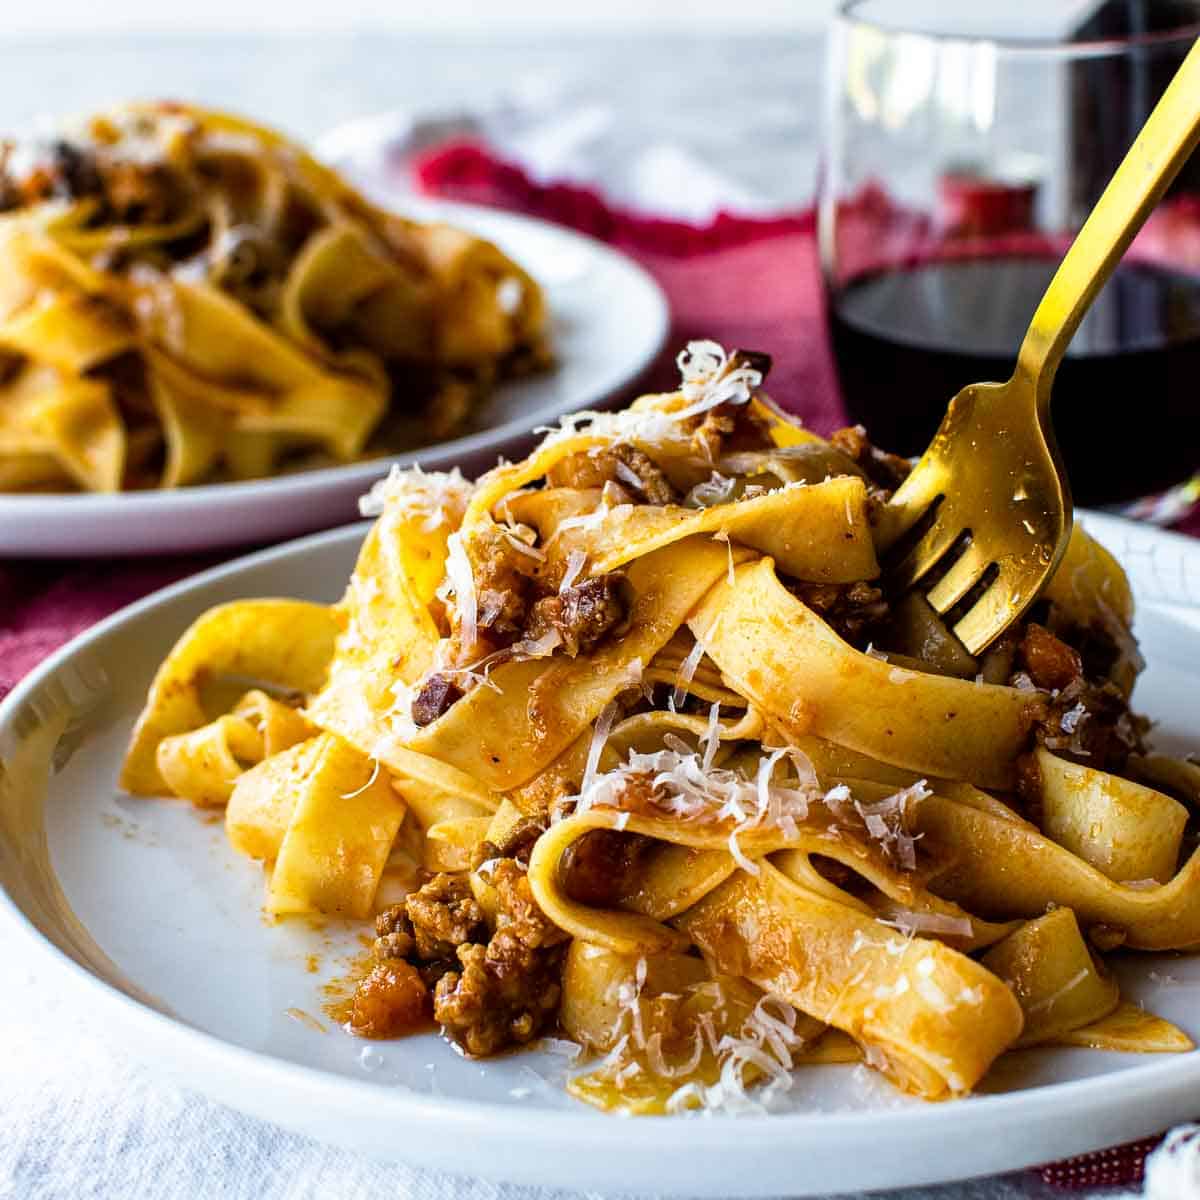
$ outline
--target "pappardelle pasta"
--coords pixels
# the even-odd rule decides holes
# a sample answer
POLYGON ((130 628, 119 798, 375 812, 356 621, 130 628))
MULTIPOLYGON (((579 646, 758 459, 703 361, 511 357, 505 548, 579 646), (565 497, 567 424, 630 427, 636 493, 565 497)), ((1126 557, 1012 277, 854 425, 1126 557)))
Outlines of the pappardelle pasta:
POLYGON ((443 439, 467 423, 482 397, 499 382, 550 363, 545 306, 538 284, 491 243, 447 225, 418 223, 379 209, 281 135, 230 115, 174 103, 129 104, 93 117, 43 145, 0 142, 0 491, 113 491, 243 479, 367 457, 443 439))
POLYGON ((604 1109, 634 1113, 761 1108, 808 1062, 866 1062, 906 1092, 932 1100, 968 1094, 1004 1051, 1049 1043, 1152 1052, 1190 1050, 1188 1034, 1123 1000, 1106 953, 1200 946, 1200 853, 1192 852, 1200 767, 1150 753, 1128 699, 1139 667, 1129 586, 1114 558, 1080 529, 1032 616, 973 659, 919 595, 889 596, 880 586, 872 522, 909 464, 874 448, 859 428, 818 439, 776 410, 760 390, 770 360, 703 341, 680 354, 681 390, 642 398, 625 412, 569 417, 522 462, 500 465, 477 481, 396 469, 363 502, 376 515, 342 602, 331 607, 284 600, 241 601, 207 612, 180 640, 156 676, 122 771, 126 789, 224 807, 230 843, 268 866, 267 910, 376 920, 375 963, 355 992, 347 1026, 362 1037, 393 1037, 433 1020, 469 1055, 489 1055, 554 1033, 581 1046, 585 1063, 567 1085, 576 1097, 604 1109), (221 678, 263 681, 231 704, 221 678))

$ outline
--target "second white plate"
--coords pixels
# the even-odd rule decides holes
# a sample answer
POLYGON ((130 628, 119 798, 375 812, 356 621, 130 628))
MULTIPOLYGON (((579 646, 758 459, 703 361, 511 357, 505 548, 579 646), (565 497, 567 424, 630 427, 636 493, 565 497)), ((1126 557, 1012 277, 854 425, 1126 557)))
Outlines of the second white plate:
POLYGON ((105 557, 126 554, 179 553, 272 541, 355 519, 357 498, 395 462, 445 470, 456 465, 469 474, 488 469, 502 453, 514 458, 537 426, 554 423, 564 413, 604 405, 637 379, 663 347, 669 327, 669 308, 661 289, 640 266, 597 241, 546 222, 480 207, 404 199, 404 212, 422 220, 444 220, 490 239, 531 273, 544 289, 552 319, 557 365, 552 371, 505 385, 490 396, 473 418, 472 431, 451 440, 386 459, 243 482, 124 494, 0 494, 0 555, 105 557))

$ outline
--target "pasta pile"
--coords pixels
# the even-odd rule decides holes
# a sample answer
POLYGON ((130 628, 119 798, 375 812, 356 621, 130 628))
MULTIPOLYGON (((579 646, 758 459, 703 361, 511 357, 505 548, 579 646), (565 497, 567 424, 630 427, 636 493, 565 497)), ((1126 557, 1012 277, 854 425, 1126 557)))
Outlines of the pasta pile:
POLYGON ((1181 949, 1200 945, 1200 853, 1192 853, 1200 768, 1150 753, 1127 700, 1141 662, 1131 634, 1131 590, 1114 559, 1080 529, 1031 618, 973 659, 920 596, 889 596, 880 588, 872 519, 909 468, 851 428, 823 441, 781 415, 759 391, 770 360, 702 341, 680 355, 681 390, 640 398, 627 412, 570 417, 523 462, 501 465, 479 479, 395 471, 363 503, 377 514, 342 602, 331 607, 284 600, 241 601, 210 611, 185 633, 156 676, 123 768, 126 789, 224 807, 231 845, 268 865, 267 910, 376 920, 375 960, 355 995, 348 1026, 364 1036, 393 1036, 433 1019, 470 1054, 485 1055, 559 1030, 587 1055, 569 1090, 603 1109, 641 1113, 757 1108, 788 1087, 803 1062, 866 1062, 906 1092, 932 1100, 967 1094, 1006 1050, 1050 1043, 1157 1052, 1191 1049, 1186 1033, 1124 1001, 1103 957, 1113 951, 1181 949), (237 699, 220 681, 265 681, 237 699))
POLYGON ((57 142, 35 147, 0 142, 0 490, 113 491, 254 478, 289 469, 349 461, 443 438, 467 423, 478 402, 498 381, 549 363, 546 314, 540 288, 492 244, 446 225, 417 223, 378 209, 280 135, 231 116, 177 104, 132 104, 92 118, 57 142))

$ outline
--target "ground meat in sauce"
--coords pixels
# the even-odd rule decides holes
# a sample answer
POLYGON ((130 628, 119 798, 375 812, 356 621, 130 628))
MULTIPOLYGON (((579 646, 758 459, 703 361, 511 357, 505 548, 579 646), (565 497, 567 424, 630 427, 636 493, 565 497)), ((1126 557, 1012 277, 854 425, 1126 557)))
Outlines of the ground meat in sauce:
POLYGON ((484 914, 475 898, 465 875, 439 874, 420 889, 407 897, 404 907, 408 919, 411 923, 416 955, 427 961, 453 957, 456 948, 464 943, 477 940, 487 933, 484 914))
POLYGON ((525 634, 528 639, 536 639, 553 630, 559 634, 562 642, 558 648, 570 658, 588 652, 606 635, 625 622, 628 607, 626 598, 627 584, 624 576, 617 572, 590 578, 556 595, 544 597, 533 605, 525 634))
POLYGON ((465 875, 439 874, 402 904, 390 907, 377 918, 374 950, 379 963, 355 993, 353 1029, 365 1036, 384 1037, 406 1032, 429 1012, 428 991, 433 991, 432 1016, 471 1055, 484 1056, 534 1039, 555 1019, 561 994, 560 981, 563 948, 568 938, 539 909, 525 873, 529 854, 544 826, 525 817, 511 827, 498 844, 484 841, 476 852, 474 865, 495 891, 497 912, 494 932, 490 930, 465 875), (424 993, 426 1004, 418 1009, 417 999, 424 993))
POLYGON ((464 945, 458 950, 459 969, 445 974, 435 987, 434 1014, 446 1034, 455 1040, 468 1054, 479 1057, 489 1056, 515 1044, 526 1044, 541 1034, 555 1020, 561 996, 561 951, 533 951, 509 935, 497 934, 486 948, 480 945, 464 945))
POLYGON ((531 817, 522 817, 510 828, 499 843, 486 840, 480 843, 476 850, 472 863, 472 870, 479 870, 483 864, 510 857, 522 866, 527 866, 530 854, 537 839, 545 830, 545 826, 542 822, 531 817))
POLYGON ((692 436, 692 449, 695 454, 709 462, 714 462, 724 455, 770 448, 774 445, 768 422, 747 404, 724 403, 708 410, 703 416, 692 436))
POLYGON ((58 140, 51 146, 51 175, 57 192, 70 199, 76 199, 97 195, 103 191, 103 185, 93 155, 67 141, 58 140))
POLYGON ((1112 683, 1095 684, 1079 678, 1052 698, 1047 707, 1047 716, 1035 729, 1038 740, 1054 753, 1093 768, 1119 774, 1124 771, 1130 754, 1145 754, 1144 737, 1150 725, 1146 719, 1131 712, 1124 694, 1112 683))
POLYGON ((844 639, 852 645, 864 644, 871 632, 879 627, 889 616, 889 605, 881 589, 863 580, 850 584, 824 584, 796 583, 791 588, 795 595, 812 609, 844 639))
POLYGON ((467 544, 467 553, 471 563, 477 599, 477 628, 486 635, 491 649, 501 648, 515 640, 523 632, 533 582, 531 576, 536 561, 515 548, 498 528, 486 528, 475 534, 467 544))
MULTIPOLYGON (((472 656, 474 661, 513 647, 520 639, 534 640, 553 630, 559 634, 561 651, 571 657, 591 650, 602 638, 625 622, 628 609, 627 586, 623 574, 612 573, 587 579, 559 594, 539 595, 546 583, 538 577, 539 561, 515 548, 500 529, 485 529, 470 540, 467 551, 475 583, 477 639, 472 656)), ((465 693, 452 673, 436 672, 425 679, 418 688, 410 708, 413 723, 422 728, 438 719, 465 693)))
POLYGON ((176 174, 160 164, 148 164, 119 162, 113 164, 103 172, 103 189, 106 206, 113 219, 120 223, 162 224, 167 222, 181 205, 180 180, 176 174))
POLYGON ((829 438, 830 443, 847 455, 859 466, 873 486, 875 495, 885 500, 911 474, 912 466, 907 459, 881 450, 873 445, 868 438, 866 429, 860 424, 835 431, 829 438))
MULTIPOLYGON (((1032 728, 1034 741, 1061 757, 1100 770, 1122 774, 1131 754, 1144 752, 1143 739, 1149 723, 1130 711, 1126 696, 1113 681, 1086 677, 1082 654, 1037 622, 1029 621, 1021 631, 1009 684, 1028 689, 1037 688, 1049 693, 1032 728)), ((1017 791, 1031 820, 1037 820, 1041 794, 1041 780, 1033 754, 1024 755, 1017 763, 1017 791)))
POLYGON ((736 405, 722 404, 705 412, 699 425, 692 435, 692 451, 709 462, 715 462, 723 451, 725 439, 734 433, 737 423, 736 405))
POLYGON ((464 693, 452 676, 445 674, 433 674, 423 681, 412 702, 411 713, 413 723, 420 728, 430 724, 444 714, 464 693))
POLYGON ((405 904, 401 903, 389 907, 378 915, 375 922, 376 938, 373 945, 374 954, 379 958, 406 958, 415 951, 415 937, 412 924, 408 916, 405 904))
POLYGON ((547 919, 535 902, 524 867, 513 858, 492 861, 486 877, 495 890, 498 902, 496 930, 486 945, 462 945, 457 950, 458 969, 448 971, 436 984, 433 1015, 443 1028, 467 1053, 477 1056, 491 1055, 513 1044, 524 1044, 536 1037, 555 1019, 561 994, 560 979, 563 947, 568 936, 547 919))
POLYGON ((543 914, 532 894, 525 867, 514 859, 507 858, 497 861, 488 873, 488 881, 498 894, 498 906, 496 934, 504 933, 516 938, 522 945, 535 949, 556 945, 565 941, 567 936, 543 914))
POLYGON ((1031 621, 1026 627, 1018 647, 1018 659, 1036 687, 1049 691, 1061 690, 1083 675, 1082 659, 1076 651, 1041 625, 1031 621))
POLYGON ((362 1038, 394 1038, 419 1027, 429 1020, 431 1013, 431 998, 426 984, 414 967, 399 958, 389 958, 378 963, 355 990, 350 1021, 351 1031, 362 1038))
POLYGON ((90 147, 59 139, 50 146, 48 160, 38 164, 24 179, 6 179, 5 196, 8 207, 56 198, 73 201, 91 199, 100 202, 93 219, 99 222, 160 224, 168 222, 182 208, 186 187, 180 174, 164 164, 119 160, 101 161, 90 147))
POLYGON ((572 900, 594 907, 606 908, 614 906, 627 891, 633 875, 652 839, 613 830, 595 829, 586 833, 570 846, 563 858, 562 869, 563 890, 572 900))
POLYGON ((553 466, 547 474, 547 485, 584 489, 602 488, 606 483, 616 483, 637 502, 658 505, 678 503, 680 496, 663 471, 642 451, 628 444, 621 444, 573 454, 553 466))
MULTIPOLYGON (((1083 627, 1068 617, 1053 604, 1042 606, 1046 610, 1037 618, 1054 634, 1069 645, 1080 657, 1084 678, 1095 681, 1111 679, 1115 682, 1131 682, 1141 664, 1130 664, 1128 645, 1124 650, 1116 641, 1111 630, 1099 622, 1083 627)), ((1130 634, 1127 641, 1133 642, 1130 634)))

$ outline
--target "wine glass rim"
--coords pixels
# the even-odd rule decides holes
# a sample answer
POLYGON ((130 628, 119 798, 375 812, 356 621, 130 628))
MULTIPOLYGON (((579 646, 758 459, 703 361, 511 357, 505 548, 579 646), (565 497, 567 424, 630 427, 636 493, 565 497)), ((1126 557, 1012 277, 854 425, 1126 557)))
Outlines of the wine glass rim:
POLYGON ((1011 54, 1060 55, 1064 57, 1090 57, 1121 53, 1135 47, 1154 47, 1194 41, 1200 36, 1200 14, 1195 21, 1168 29, 1144 33, 1072 41, 1050 37, 1024 37, 1006 34, 989 34, 933 28, 926 29, 908 28, 900 21, 893 22, 861 15, 856 11, 869 4, 878 4, 881 0, 839 0, 835 18, 840 22, 872 29, 888 35, 913 37, 941 43, 960 42, 991 45, 1011 54))

